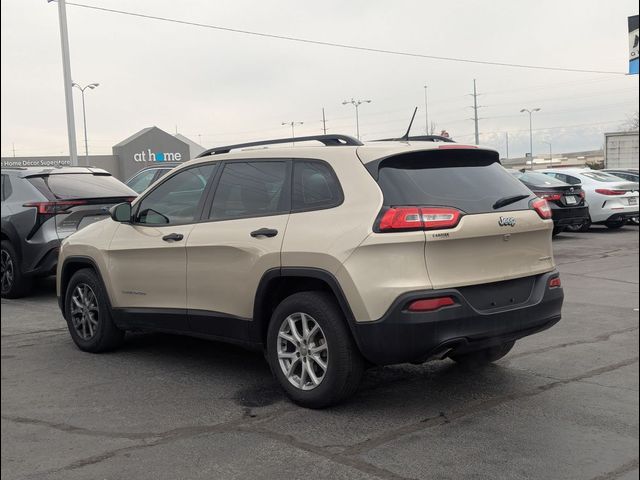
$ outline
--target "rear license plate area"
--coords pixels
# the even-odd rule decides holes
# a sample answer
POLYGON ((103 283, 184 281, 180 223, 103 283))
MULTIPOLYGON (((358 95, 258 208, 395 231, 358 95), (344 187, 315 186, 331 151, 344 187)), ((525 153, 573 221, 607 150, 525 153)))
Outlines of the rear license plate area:
POLYGON ((482 311, 502 308, 519 305, 529 301, 537 276, 532 276, 523 278, 494 283, 463 287, 459 289, 467 301, 476 309, 482 311))
POLYGON ((629 201, 629 205, 633 206, 638 205, 638 198, 629 198, 628 201, 629 201))
POLYGON ((565 197, 567 205, 575 205, 579 202, 577 202, 577 198, 574 196, 567 196, 565 197))

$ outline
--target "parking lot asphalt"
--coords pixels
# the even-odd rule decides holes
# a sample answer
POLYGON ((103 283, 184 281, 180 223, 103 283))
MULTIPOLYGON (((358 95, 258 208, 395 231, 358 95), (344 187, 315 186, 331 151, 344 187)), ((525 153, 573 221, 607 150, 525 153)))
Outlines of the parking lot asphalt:
POLYGON ((562 322, 546 332, 521 340, 507 357, 482 371, 465 371, 449 360, 425 364, 375 368, 367 372, 359 392, 344 405, 319 411, 301 409, 284 398, 261 355, 232 346, 189 338, 155 334, 130 334, 123 350, 93 356, 74 347, 56 303, 53 279, 42 280, 32 296, 18 300, 2 300, 2 479, 14 479, 374 479, 638 479, 638 363, 638 228, 629 226, 616 232, 594 227, 589 233, 561 234, 553 243, 566 294, 562 322))

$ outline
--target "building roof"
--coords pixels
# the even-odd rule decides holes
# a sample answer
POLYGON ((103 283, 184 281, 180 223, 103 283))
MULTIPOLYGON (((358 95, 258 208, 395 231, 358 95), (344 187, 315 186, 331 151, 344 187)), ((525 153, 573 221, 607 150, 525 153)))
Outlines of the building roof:
POLYGON ((153 126, 151 127, 147 127, 128 137, 113 146, 113 148, 123 146, 129 143, 139 137, 146 134, 150 131, 154 129, 156 129, 161 130, 157 127, 153 126))
POLYGON ((111 148, 117 148, 122 147, 142 136, 154 131, 158 132, 169 137, 172 137, 190 147, 190 143, 181 138, 174 136, 155 126, 151 126, 143 129, 128 137, 116 144, 111 148))
POLYGON ((175 133, 174 137, 188 145, 190 149, 190 154, 191 158, 194 158, 207 149, 204 147, 185 136, 179 133, 175 133))

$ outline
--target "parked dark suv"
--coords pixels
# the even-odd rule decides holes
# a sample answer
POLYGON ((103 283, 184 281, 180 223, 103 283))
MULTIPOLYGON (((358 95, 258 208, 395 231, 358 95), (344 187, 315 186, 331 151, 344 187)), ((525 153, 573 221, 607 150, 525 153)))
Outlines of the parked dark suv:
POLYGON ((84 167, 54 168, 3 168, 1 176, 1 294, 3 298, 15 298, 27 293, 34 277, 55 274, 60 241, 84 226, 107 217, 110 206, 125 201, 131 201, 136 197, 136 193, 104 170, 84 167))

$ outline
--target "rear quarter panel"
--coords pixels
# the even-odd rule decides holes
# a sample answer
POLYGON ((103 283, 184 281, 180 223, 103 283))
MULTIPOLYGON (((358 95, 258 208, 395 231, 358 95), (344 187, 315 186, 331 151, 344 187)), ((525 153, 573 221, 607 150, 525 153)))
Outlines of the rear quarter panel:
POLYGON ((336 148, 330 158, 323 157, 333 168, 340 182, 344 195, 344 202, 336 207, 327 209, 294 213, 290 214, 282 249, 282 267, 309 267, 322 269, 335 275, 345 261, 371 232, 377 215, 382 205, 383 198, 380 189, 351 149, 340 153, 336 148))

